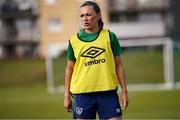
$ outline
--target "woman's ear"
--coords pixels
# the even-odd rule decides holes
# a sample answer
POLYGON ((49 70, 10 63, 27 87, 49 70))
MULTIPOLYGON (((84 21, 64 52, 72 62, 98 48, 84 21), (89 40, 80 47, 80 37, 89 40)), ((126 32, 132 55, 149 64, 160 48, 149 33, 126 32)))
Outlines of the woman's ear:
POLYGON ((98 20, 100 20, 101 16, 101 13, 98 13, 97 16, 98 16, 98 20))

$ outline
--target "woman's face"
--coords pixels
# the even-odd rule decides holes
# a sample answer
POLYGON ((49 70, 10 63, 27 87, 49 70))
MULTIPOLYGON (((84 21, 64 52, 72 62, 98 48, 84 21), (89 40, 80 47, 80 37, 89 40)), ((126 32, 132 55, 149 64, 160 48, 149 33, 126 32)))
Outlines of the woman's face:
POLYGON ((98 20, 100 19, 100 15, 98 14, 96 14, 96 13, 92 6, 84 6, 80 8, 80 14, 81 20, 84 26, 85 30, 90 31, 92 31, 98 29, 98 20))

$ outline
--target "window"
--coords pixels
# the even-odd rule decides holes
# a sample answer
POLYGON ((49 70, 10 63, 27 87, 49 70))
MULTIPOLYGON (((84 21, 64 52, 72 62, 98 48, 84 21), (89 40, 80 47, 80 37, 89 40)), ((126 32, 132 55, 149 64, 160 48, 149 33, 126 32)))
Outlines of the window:
POLYGON ((62 28, 62 24, 59 18, 60 17, 55 17, 57 16, 53 17, 50 17, 48 20, 48 28, 49 32, 59 32, 62 28))
POLYGON ((49 5, 57 5, 55 4, 59 3, 60 0, 46 0, 46 4, 49 5))

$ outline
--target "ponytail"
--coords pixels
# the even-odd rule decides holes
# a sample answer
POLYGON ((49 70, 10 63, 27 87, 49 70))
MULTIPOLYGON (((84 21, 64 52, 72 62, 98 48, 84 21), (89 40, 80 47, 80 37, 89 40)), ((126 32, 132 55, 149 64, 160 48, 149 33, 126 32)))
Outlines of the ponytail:
POLYGON ((102 18, 100 18, 98 22, 99 30, 100 31, 103 29, 104 23, 102 20, 102 18))

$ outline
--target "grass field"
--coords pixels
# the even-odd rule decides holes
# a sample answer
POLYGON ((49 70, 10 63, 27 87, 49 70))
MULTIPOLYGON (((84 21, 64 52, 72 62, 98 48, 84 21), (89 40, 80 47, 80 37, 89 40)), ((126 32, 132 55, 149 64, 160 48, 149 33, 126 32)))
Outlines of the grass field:
MULTIPOLYGON (((45 61, 41 59, 14 59, 12 60, 1 60, 0 63, 0 119, 64 119, 71 119, 71 113, 66 112, 63 106, 63 93, 50 94, 47 92, 46 81, 45 61)), ((129 119, 180 119, 180 89, 173 89, 175 90, 157 91, 137 91, 135 92, 129 91, 129 95, 130 103, 128 109, 124 113, 124 118, 129 119)), ((158 80, 158 82, 162 82, 162 56, 160 52, 153 52, 147 55, 144 53, 133 53, 123 54, 122 58, 124 62, 128 81, 129 84, 134 83, 151 82, 152 78, 158 80), (135 72, 136 74, 140 74, 143 76, 135 76, 135 72), (147 68, 143 68, 144 65, 147 68), (134 68, 138 68, 135 71, 134 68), (149 77, 146 76, 153 76, 149 77)), ((65 57, 61 59, 56 59, 54 65, 56 73, 54 74, 58 80, 59 84, 63 84, 64 72, 66 58, 65 57)), ((180 55, 177 53, 175 61, 175 75, 177 80, 179 80, 180 61, 180 55)))
MULTIPOLYGON (((128 84, 132 84, 153 83, 163 83, 163 61, 162 51, 156 51, 144 52, 139 51, 135 52, 129 52, 122 54, 122 61, 123 61, 126 73, 126 77, 127 81, 128 84)), ((59 57, 55 59, 53 59, 53 68, 54 74, 55 84, 64 84, 64 81, 59 81, 64 79, 66 63, 66 58, 64 55, 63 57, 59 57)))
MULTIPOLYGON (((9 119, 13 118, 20 119, 70 119, 71 117, 71 113, 67 113, 64 108, 63 105, 63 94, 48 94, 46 90, 46 86, 44 85, 36 85, 32 86, 20 87, 0 88, 0 119, 9 119)), ((172 90, 168 91, 157 91, 135 92, 129 92, 129 96, 130 102, 128 109, 124 112, 124 118, 129 119, 180 119, 180 90, 172 90)))

